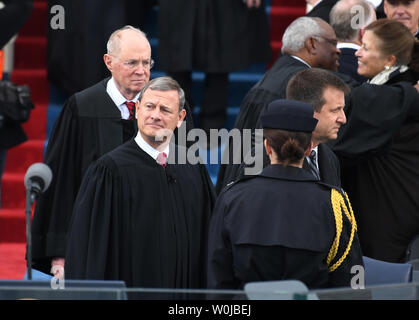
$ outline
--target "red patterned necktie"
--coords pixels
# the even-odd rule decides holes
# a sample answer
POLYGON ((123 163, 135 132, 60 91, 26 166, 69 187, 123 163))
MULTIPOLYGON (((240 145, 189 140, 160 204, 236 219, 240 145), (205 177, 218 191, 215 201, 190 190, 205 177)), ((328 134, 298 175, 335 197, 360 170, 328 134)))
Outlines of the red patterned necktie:
POLYGON ((129 111, 129 116, 128 120, 130 120, 134 119, 134 113, 135 107, 135 103, 131 101, 126 101, 125 103, 129 111))
POLYGON ((167 157, 166 153, 162 152, 157 156, 157 157, 156 161, 163 167, 165 168, 167 164, 167 157))

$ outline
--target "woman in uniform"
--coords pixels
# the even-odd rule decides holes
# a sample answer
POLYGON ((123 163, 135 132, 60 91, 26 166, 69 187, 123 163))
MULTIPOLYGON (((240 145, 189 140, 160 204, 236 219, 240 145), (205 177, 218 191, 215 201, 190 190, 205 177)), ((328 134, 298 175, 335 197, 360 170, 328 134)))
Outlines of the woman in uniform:
POLYGON ((264 169, 260 175, 242 179, 226 187, 217 200, 209 231, 208 288, 229 289, 242 289, 247 282, 295 279, 300 280, 310 288, 322 288, 350 286, 352 277, 351 270, 354 265, 363 265, 361 252, 356 230, 356 223, 347 196, 343 191, 320 182, 309 172, 302 168, 304 157, 311 152, 311 134, 317 123, 317 119, 313 118, 313 108, 309 104, 283 99, 271 102, 261 118, 265 138, 264 142, 271 164, 264 169))

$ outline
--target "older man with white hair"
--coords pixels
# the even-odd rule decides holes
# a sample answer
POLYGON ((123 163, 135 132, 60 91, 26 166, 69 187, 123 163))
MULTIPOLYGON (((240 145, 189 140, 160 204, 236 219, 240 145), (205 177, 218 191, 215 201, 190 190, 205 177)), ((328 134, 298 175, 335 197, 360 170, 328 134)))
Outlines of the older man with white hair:
MULTIPOLYGON (((323 68, 328 70, 337 71, 339 65, 338 62, 340 51, 336 46, 337 42, 336 36, 334 31, 329 24, 320 18, 300 17, 291 23, 286 30, 282 39, 282 55, 275 63, 265 74, 261 80, 252 88, 246 96, 243 101, 234 127, 242 131, 245 129, 254 129, 259 127, 258 121, 259 115, 264 108, 273 100, 285 98, 287 84, 291 77, 301 70, 313 67, 323 68)), ((233 159, 237 158, 233 154, 232 145, 230 142, 228 153, 228 165, 221 164, 217 180, 217 192, 220 192, 225 185, 237 178, 237 174, 240 164, 233 164, 233 159)), ((239 150, 239 148, 233 150, 239 150)))

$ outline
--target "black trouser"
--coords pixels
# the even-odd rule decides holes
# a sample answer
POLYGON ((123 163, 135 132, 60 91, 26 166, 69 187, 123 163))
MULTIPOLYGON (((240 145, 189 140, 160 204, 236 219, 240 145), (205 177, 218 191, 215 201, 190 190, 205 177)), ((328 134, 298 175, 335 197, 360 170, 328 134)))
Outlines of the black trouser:
MULTIPOLYGON (((223 128, 225 124, 227 107, 228 87, 228 82, 229 80, 228 73, 206 73, 204 85, 204 99, 202 102, 199 118, 199 127, 205 130, 223 128)), ((185 97, 192 111, 195 104, 192 95, 192 74, 189 70, 184 72, 168 72, 168 74, 178 82, 185 92, 185 97)))

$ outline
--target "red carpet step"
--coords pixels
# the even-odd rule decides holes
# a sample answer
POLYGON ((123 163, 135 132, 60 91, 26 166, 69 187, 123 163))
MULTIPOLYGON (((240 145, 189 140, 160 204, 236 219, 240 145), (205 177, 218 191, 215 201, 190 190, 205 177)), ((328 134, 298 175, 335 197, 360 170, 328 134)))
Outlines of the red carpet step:
POLYGON ((26 270, 26 262, 25 258, 26 248, 26 242, 19 243, 15 243, 11 242, 6 244, 4 243, 0 243, 0 279, 13 279, 20 280, 24 277, 26 270))

